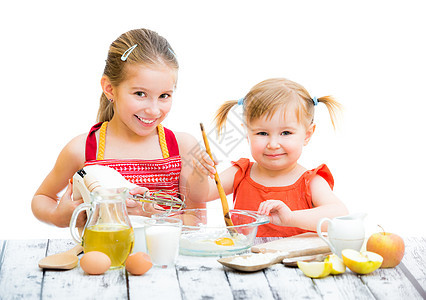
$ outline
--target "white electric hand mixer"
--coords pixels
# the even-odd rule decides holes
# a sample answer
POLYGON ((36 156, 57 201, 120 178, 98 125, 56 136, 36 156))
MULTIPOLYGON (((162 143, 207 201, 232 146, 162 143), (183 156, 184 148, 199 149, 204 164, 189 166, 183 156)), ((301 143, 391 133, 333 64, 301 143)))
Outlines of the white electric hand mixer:
MULTIPOLYGON (((132 189, 138 186, 125 179, 119 172, 112 168, 100 165, 93 165, 89 166, 86 166, 75 173, 73 177, 73 195, 74 199, 78 199, 83 198, 85 203, 91 203, 90 193, 101 187, 106 188, 125 188, 132 189)), ((143 194, 130 195, 130 199, 137 201, 155 204, 159 205, 163 207, 168 207, 168 211, 177 211, 186 207, 184 195, 177 193, 177 197, 169 194, 169 191, 161 190, 157 191, 147 191, 143 194)), ((145 211, 144 206, 142 206, 143 210, 145 211)))

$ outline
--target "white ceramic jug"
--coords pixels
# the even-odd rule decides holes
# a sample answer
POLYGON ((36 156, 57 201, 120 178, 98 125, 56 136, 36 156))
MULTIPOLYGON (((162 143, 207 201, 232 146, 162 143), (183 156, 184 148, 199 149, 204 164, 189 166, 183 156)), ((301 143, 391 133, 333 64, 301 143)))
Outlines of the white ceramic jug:
POLYGON ((341 252, 345 249, 352 249, 360 251, 365 239, 365 232, 363 220, 367 214, 364 213, 355 213, 349 215, 338 217, 332 219, 324 218, 319 221, 317 225, 317 235, 328 244, 332 252, 339 256, 341 259, 341 252), (328 221, 328 239, 322 234, 321 227, 322 223, 328 221))

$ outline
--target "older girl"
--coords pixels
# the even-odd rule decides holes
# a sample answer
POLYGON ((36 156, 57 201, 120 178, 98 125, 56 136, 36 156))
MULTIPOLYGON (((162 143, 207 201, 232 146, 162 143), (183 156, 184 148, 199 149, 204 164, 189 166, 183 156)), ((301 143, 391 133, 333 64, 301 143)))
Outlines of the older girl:
MULTIPOLYGON (((47 176, 33 197, 32 208, 34 215, 40 220, 61 227, 68 226, 73 211, 82 201, 72 199, 72 184, 68 182, 75 172, 84 166, 96 164, 108 166, 117 170, 128 180, 140 186, 131 193, 143 193, 147 189, 154 190, 165 189, 172 193, 180 192, 186 195, 188 207, 203 206, 204 194, 203 185, 199 183, 199 178, 193 169, 191 153, 196 153, 197 141, 189 134, 174 132, 160 125, 167 116, 171 108, 177 79, 178 65, 175 53, 167 40, 156 33, 146 29, 137 29, 124 33, 110 45, 103 76, 101 80, 102 92, 98 114, 98 123, 91 128, 89 132, 77 136, 66 145, 59 155, 53 169, 47 176), (58 202, 58 195, 66 186, 66 191, 58 202), (190 186, 196 187, 189 190, 190 186), (196 180, 196 184, 191 183, 196 180)), ((139 203, 129 200, 127 204, 129 213, 142 215, 143 211, 139 203)), ((81 216, 77 225, 82 226, 84 221, 81 216)))

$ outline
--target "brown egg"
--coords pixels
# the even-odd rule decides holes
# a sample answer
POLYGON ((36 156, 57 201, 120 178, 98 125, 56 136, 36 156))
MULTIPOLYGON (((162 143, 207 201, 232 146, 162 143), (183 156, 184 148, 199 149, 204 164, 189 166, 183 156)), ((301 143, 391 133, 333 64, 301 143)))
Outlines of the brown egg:
POLYGON ((141 275, 147 272, 153 265, 152 263, 149 255, 145 253, 141 252, 137 252, 132 254, 127 258, 125 266, 127 271, 133 275, 141 275))
POLYGON ((80 260, 80 265, 83 270, 87 273, 91 275, 97 275, 105 273, 110 267, 111 265, 111 261, 108 255, 104 254, 103 252, 95 251, 90 251, 86 253, 85 253, 80 260))

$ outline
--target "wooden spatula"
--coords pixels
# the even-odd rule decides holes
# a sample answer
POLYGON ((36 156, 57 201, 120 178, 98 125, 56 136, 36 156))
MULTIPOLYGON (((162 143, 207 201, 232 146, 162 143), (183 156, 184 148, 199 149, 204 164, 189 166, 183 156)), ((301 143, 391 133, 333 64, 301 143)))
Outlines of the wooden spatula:
MULTIPOLYGON (((222 206, 223 214, 226 226, 234 226, 229 214, 229 209, 226 194, 223 189, 217 170, 215 174, 215 182, 217 187, 221 202, 222 206)), ((204 130, 204 127, 202 123, 200 123, 200 126, 207 154, 209 155, 213 161, 213 157, 206 134, 204 130)), ((237 234, 237 231, 232 227, 227 229, 229 231, 231 235, 233 235, 237 234)))
POLYGON ((69 250, 65 252, 60 253, 48 256, 40 260, 38 264, 40 268, 47 269, 61 269, 66 270, 71 269, 77 266, 78 262, 78 255, 83 251, 83 247, 81 245, 77 245, 69 250))

